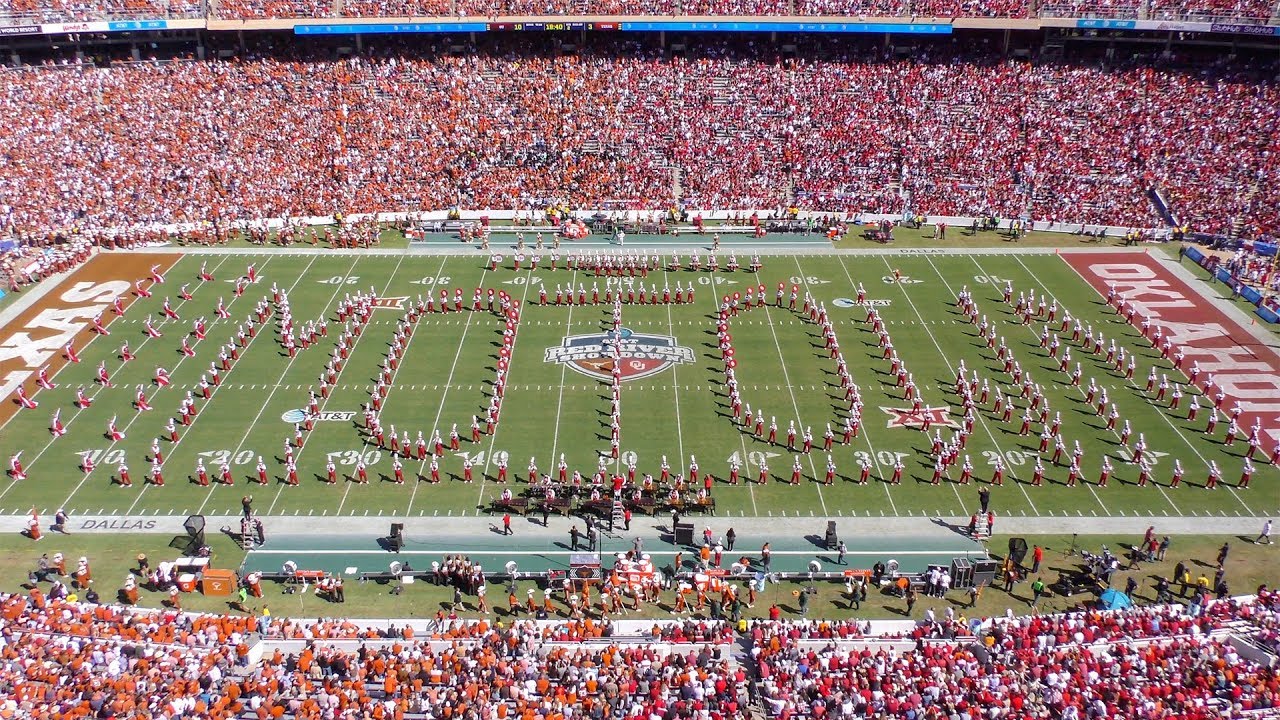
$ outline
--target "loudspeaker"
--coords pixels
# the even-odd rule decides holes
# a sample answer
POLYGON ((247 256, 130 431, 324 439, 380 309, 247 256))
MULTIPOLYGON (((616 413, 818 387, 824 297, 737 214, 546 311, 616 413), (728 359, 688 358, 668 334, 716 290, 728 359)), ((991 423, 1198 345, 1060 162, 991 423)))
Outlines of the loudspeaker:
POLYGON ((980 560, 973 563, 973 585, 993 585, 996 573, 999 567, 999 563, 993 560, 980 560))
POLYGON ((390 533, 388 537, 390 549, 394 552, 400 552, 403 548, 404 544, 403 533, 404 523, 392 523, 390 529, 390 533))
POLYGON ((694 545, 694 527, 693 523, 675 523, 674 530, 675 544, 679 545, 690 546, 694 545))
POLYGON ((1023 538, 1015 537, 1010 539, 1008 544, 1009 558, 1014 564, 1020 566, 1027 553, 1028 548, 1026 540, 1023 538))
POLYGON ((838 544, 838 539, 835 521, 828 521, 825 537, 825 545, 827 550, 835 550, 838 544))

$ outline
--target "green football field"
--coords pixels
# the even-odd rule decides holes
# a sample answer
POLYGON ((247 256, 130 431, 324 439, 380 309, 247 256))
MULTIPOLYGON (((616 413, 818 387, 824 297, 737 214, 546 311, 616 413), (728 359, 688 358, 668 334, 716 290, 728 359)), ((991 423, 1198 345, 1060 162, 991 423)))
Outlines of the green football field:
MULTIPOLYGON (((496 464, 505 458, 517 494, 532 457, 542 473, 553 473, 559 456, 589 477, 609 448, 609 385, 568 364, 546 360, 569 336, 600 335, 610 323, 611 306, 539 307, 540 288, 567 284, 606 287, 605 280, 565 270, 488 270, 486 256, 264 252, 257 254, 185 254, 167 275, 191 282, 202 262, 215 274, 217 287, 195 287, 195 299, 174 305, 185 320, 164 326, 165 338, 147 340, 141 318, 159 312, 161 293, 137 303, 55 378, 59 388, 39 392, 40 410, 21 412, 2 429, 6 454, 22 449, 29 479, 0 487, 0 515, 62 508, 79 515, 232 515, 250 491, 260 514, 418 517, 474 515, 500 492, 496 464), (288 413, 304 407, 339 333, 290 359, 275 340, 273 322, 249 346, 175 445, 163 440, 165 487, 146 485, 151 443, 242 320, 273 285, 286 290, 297 322, 329 316, 344 294, 374 288, 381 297, 409 297, 462 287, 468 305, 474 287, 502 289, 525 304, 510 361, 506 394, 497 431, 471 443, 470 418, 486 409, 504 324, 487 312, 434 314, 419 320, 381 412, 383 427, 447 436, 455 423, 463 437, 460 449, 441 457, 442 483, 417 482, 425 463, 405 461, 406 484, 393 484, 390 455, 366 443, 356 424, 401 312, 378 308, 321 410, 335 419, 318 422, 297 455, 301 486, 283 485, 282 447, 294 436, 288 413), (251 261, 261 279, 230 305, 232 320, 214 319, 214 304, 251 261), (189 359, 176 353, 178 339, 196 313, 211 317, 209 336, 189 359), (172 386, 148 391, 154 411, 136 413, 129 404, 161 363, 172 371, 172 386), (97 390, 92 408, 74 408, 76 386, 91 387, 95 368, 105 360, 115 387, 97 390), (212 474, 225 461, 235 472, 235 486, 199 487, 190 480, 201 457, 212 474), (360 458, 369 466, 370 484, 322 482, 329 458, 348 476, 360 458), (48 428, 51 408, 62 408, 67 435, 52 440, 48 428), (268 488, 251 483, 259 454, 271 468, 268 488), (111 479, 122 459, 131 467, 132 488, 117 487, 111 479), (129 338, 138 360, 122 365, 115 356, 121 338, 129 338), (128 437, 116 443, 103 436, 113 414, 128 437), (88 476, 77 469, 83 451, 99 464, 88 476), (475 483, 460 480, 465 460, 475 463, 475 483)), ((976 489, 949 482, 933 487, 928 440, 917 430, 891 426, 893 408, 907 408, 853 290, 861 282, 886 321, 895 346, 913 373, 927 406, 958 408, 952 385, 960 361, 1010 388, 993 355, 954 310, 955 293, 967 285, 1024 367, 1032 369, 1063 421, 1062 436, 1083 446, 1086 484, 1065 488, 1066 467, 1049 468, 1044 487, 1029 487, 1039 437, 1017 435, 1022 402, 1011 426, 983 410, 966 451, 984 483, 997 457, 1007 465, 1005 486, 992 490, 1005 516, 1265 516, 1280 510, 1275 490, 1200 490, 1205 462, 1216 459, 1234 483, 1244 450, 1203 436, 1203 417, 1193 423, 1152 403, 1140 387, 1151 364, 1169 368, 1135 330, 1108 312, 1097 293, 1056 255, 977 253, 969 255, 866 255, 808 254, 765 257, 761 273, 660 272, 639 283, 695 288, 694 304, 623 306, 622 325, 636 335, 670 339, 692 356, 622 385, 620 451, 654 476, 664 455, 674 472, 685 472, 692 456, 719 481, 713 490, 719 516, 967 516, 976 506, 976 489), (838 433, 847 409, 816 325, 784 307, 755 308, 731 323, 742 402, 777 419, 780 437, 790 422, 812 428, 817 448, 806 457, 767 443, 730 422, 714 321, 719 295, 764 283, 771 299, 778 283, 796 284, 825 304, 865 405, 861 435, 832 453, 840 477, 830 486, 821 484, 828 455, 819 449, 828 422, 838 433), (1125 451, 1038 345, 1039 325, 1017 325, 1000 297, 1006 278, 1018 288, 1046 292, 1074 315, 1139 352, 1141 374, 1130 383, 1081 352, 1085 379, 1095 375, 1154 452, 1156 486, 1135 487, 1137 472, 1125 451), (733 460, 753 481, 763 460, 773 475, 768 483, 725 484, 733 460), (1164 488, 1174 458, 1180 458, 1194 487, 1164 488), (1108 488, 1093 485, 1102 455, 1112 455, 1117 469, 1108 488), (898 458, 907 466, 901 485, 885 483, 898 458), (855 484, 863 458, 872 462, 872 483, 855 484), (787 483, 796 456, 805 479, 798 487, 787 483)), ((1277 470, 1260 461, 1254 485, 1274 489, 1277 470)))

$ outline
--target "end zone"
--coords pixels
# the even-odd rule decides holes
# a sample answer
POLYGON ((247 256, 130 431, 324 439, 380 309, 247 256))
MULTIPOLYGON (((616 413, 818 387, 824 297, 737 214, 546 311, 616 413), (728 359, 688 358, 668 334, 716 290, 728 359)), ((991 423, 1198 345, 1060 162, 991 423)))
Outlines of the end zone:
POLYGON ((1228 409, 1237 405, 1242 409, 1240 424, 1244 428, 1259 422, 1263 434, 1280 443, 1280 355, 1146 252, 1098 254, 1066 252, 1061 258, 1104 297, 1112 288, 1136 307, 1141 315, 1151 319, 1152 332, 1157 327, 1172 344, 1186 353, 1182 373, 1194 362, 1198 363, 1203 376, 1212 376, 1214 384, 1224 395, 1223 407, 1228 409))
MULTIPOLYGON (((21 408, 11 396, 18 387, 25 386, 40 367, 47 366, 52 379, 68 362, 60 350, 70 341, 81 349, 96 337, 90 328, 92 318, 102 314, 102 323, 107 328, 117 316, 107 311, 116 297, 123 297, 125 309, 135 301, 133 279, 147 277, 152 266, 158 264, 160 273, 167 273, 182 256, 141 253, 99 253, 7 323, 0 334, 0 395, 5 401, 0 407, 0 427, 4 426, 21 408)), ((36 396, 39 387, 27 387, 29 397, 36 396)))

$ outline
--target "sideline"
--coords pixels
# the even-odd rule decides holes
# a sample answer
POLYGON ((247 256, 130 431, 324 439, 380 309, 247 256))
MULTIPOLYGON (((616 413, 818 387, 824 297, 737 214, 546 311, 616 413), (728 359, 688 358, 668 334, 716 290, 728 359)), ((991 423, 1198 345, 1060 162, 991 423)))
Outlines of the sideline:
MULTIPOLYGON (((997 516, 996 526, 1000 534, 1063 535, 1141 534, 1152 525, 1163 535, 1234 534, 1256 536, 1267 518, 1205 514, 1197 516, 997 516)), ((935 518, 915 516, 852 517, 710 516, 697 522, 719 529, 731 526, 743 529, 738 540, 744 549, 751 546, 747 539, 795 537, 805 531, 820 534, 828 521, 835 521, 841 533, 872 537, 957 536, 967 527, 969 517, 935 518)), ((385 515, 381 516, 343 516, 340 527, 331 526, 343 535, 377 537, 385 536, 390 522, 404 522, 406 537, 438 537, 454 535, 488 539, 493 531, 494 519, 486 516, 412 517, 385 515)), ((73 510, 69 526, 73 534, 91 533, 180 535, 186 532, 182 525, 187 515, 146 515, 126 516, 92 515, 76 516, 73 510)), ((532 517, 513 518, 516 545, 527 538, 563 540, 577 518, 551 518, 551 527, 544 527, 532 517)), ((336 516, 292 515, 288 516, 262 516, 269 539, 281 535, 315 535, 318 518, 336 516)), ((633 519, 633 530, 618 535, 661 542, 658 538, 669 537, 663 517, 633 519)), ((209 515, 205 516, 207 533, 225 526, 238 529, 241 515, 209 515)), ((25 530, 29 515, 0 515, 0 534, 25 530)))

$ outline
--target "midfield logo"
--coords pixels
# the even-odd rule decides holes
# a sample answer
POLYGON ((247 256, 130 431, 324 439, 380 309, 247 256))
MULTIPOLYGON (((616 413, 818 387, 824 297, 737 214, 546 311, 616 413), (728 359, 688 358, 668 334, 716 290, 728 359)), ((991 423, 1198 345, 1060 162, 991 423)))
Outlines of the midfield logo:
POLYGON ((569 368, 586 376, 605 381, 611 380, 615 362, 614 346, 620 350, 619 359, 622 380, 627 381, 651 376, 677 364, 694 362, 694 354, 690 348, 678 345, 675 337, 635 333, 623 327, 617 334, 610 332, 570 336, 563 339, 561 346, 546 348, 544 362, 565 364, 569 368))
POLYGON ((936 407, 924 407, 918 413, 909 408, 894 408, 881 406, 881 410, 890 416, 886 428, 901 428, 922 429, 926 416, 931 426, 940 427, 959 428, 961 423, 950 418, 950 406, 936 407))

